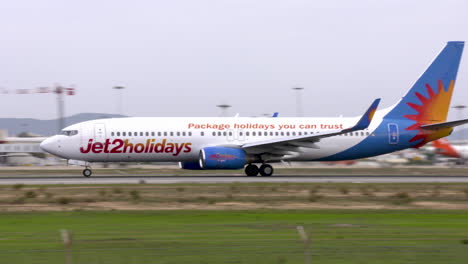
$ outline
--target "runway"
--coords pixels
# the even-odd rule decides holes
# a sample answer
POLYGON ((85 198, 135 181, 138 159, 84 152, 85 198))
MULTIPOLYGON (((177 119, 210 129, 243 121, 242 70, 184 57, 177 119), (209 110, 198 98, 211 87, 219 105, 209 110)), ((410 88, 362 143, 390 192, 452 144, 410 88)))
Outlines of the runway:
POLYGON ((0 177, 0 185, 11 185, 15 184, 36 185, 58 185, 62 184, 75 185, 98 184, 141 184, 145 183, 152 184, 180 184, 195 183, 203 184, 226 183, 468 183, 468 176, 366 176, 305 176, 301 175, 262 177, 230 176, 96 176, 88 178, 83 177, 67 176, 62 177, 54 175, 45 177, 31 176, 4 176, 0 177))

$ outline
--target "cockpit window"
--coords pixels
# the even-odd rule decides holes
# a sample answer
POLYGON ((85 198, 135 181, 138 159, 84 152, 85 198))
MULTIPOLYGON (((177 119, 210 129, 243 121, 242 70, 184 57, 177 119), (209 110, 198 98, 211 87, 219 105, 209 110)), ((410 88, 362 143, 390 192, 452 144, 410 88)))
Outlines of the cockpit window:
POLYGON ((72 136, 78 134, 78 130, 62 130, 62 134, 68 136, 72 136))

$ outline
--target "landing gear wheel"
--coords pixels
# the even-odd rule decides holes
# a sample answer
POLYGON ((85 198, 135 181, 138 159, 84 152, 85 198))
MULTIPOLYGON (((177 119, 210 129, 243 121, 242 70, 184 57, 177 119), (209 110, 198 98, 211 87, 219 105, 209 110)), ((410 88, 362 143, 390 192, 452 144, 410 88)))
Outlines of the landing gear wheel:
POLYGON ((87 169, 84 169, 82 173, 83 173, 83 176, 88 177, 89 177, 93 174, 92 173, 91 169, 85 168, 87 169))
POLYGON ((260 167, 259 171, 262 177, 263 176, 271 176, 273 174, 273 170, 274 171, 272 166, 268 164, 264 164, 260 167))
POLYGON ((259 168, 256 165, 250 164, 245 167, 245 172, 247 176, 257 176, 259 172, 259 168))

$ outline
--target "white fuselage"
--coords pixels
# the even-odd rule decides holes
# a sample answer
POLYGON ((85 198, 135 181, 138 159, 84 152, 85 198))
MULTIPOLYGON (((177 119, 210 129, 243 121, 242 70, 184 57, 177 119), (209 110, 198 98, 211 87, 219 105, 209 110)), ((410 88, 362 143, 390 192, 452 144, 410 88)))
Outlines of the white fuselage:
MULTIPOLYGON (((143 117, 139 118, 120 118, 96 120, 79 123, 68 127, 63 130, 68 135, 56 135, 43 142, 41 147, 51 153, 67 159, 95 162, 158 161, 162 162, 183 161, 197 161, 202 148, 212 146, 228 146, 238 147, 248 143, 298 136, 343 129, 353 126, 359 118, 243 118, 237 117, 209 118, 164 118, 143 117)), ((293 160, 314 160, 338 153, 355 145, 367 137, 374 136, 372 132, 378 125, 382 115, 378 113, 368 129, 334 137, 321 139, 317 144, 317 148, 305 148, 300 151, 300 155, 293 158, 293 160)))

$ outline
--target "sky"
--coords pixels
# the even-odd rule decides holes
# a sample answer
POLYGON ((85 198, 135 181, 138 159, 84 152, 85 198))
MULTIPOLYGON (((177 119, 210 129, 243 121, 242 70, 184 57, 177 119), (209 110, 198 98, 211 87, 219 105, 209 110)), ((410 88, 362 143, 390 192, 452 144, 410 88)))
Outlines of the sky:
MULTIPOLYGON (((173 0, 169 1, 149 0, 123 1, 119 0, 79 1, 47 0, 0 1, 0 87, 7 90, 26 89, 56 85, 75 86, 77 95, 66 97, 66 115, 88 112, 105 113, 119 113, 119 93, 113 86, 124 86, 122 93, 122 113, 131 116, 218 116, 220 112, 216 105, 231 104, 230 115, 259 116, 266 113, 279 112, 281 116, 296 116, 296 95, 292 87, 303 87, 301 100, 304 116, 356 116, 362 114, 375 98, 382 98, 381 107, 392 105, 407 91, 447 42, 451 40, 468 40, 468 0, 427 1, 395 0, 314 1, 306 0, 173 0)), ((55 94, 34 94, 22 95, 0 94, 0 117, 52 119, 57 116, 55 94)), ((468 104, 468 58, 465 54, 460 67, 452 104, 468 104)), ((452 109, 449 118, 457 118, 452 109)))

